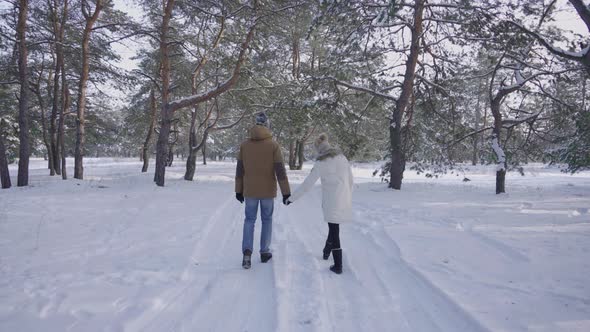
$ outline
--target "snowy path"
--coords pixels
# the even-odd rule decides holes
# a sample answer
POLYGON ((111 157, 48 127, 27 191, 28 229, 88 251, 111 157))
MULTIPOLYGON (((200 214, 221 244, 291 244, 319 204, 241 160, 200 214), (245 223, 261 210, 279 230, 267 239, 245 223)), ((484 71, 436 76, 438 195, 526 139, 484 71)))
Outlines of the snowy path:
POLYGON ((178 286, 173 287, 158 297, 158 306, 143 313, 129 326, 129 330, 146 331, 193 331, 204 325, 214 331, 226 329, 236 331, 243 329, 251 331, 274 330, 274 313, 270 312, 267 319, 257 319, 266 315, 265 308, 251 305, 251 299, 271 303, 275 300, 272 291, 272 264, 267 265, 265 270, 259 269, 252 274, 244 274, 239 262, 239 257, 241 238, 241 212, 235 205, 232 197, 225 196, 207 222, 191 254, 187 256, 187 266, 182 272, 178 286), (227 315, 227 318, 218 319, 215 317, 223 317, 227 315))
MULTIPOLYGON (((181 181, 182 167, 170 168, 166 188, 156 188, 151 182, 151 174, 137 174, 139 162, 98 160, 88 166, 88 181, 63 181, 45 176, 41 165, 33 172, 32 187, 0 192, 0 331, 392 331, 411 332, 454 331, 586 331, 590 329, 590 287, 585 276, 590 275, 587 256, 590 251, 590 174, 573 177, 536 169, 528 179, 509 177, 509 195, 496 196, 492 194, 493 178, 481 172, 469 175, 478 184, 465 184, 454 179, 430 180, 409 176, 403 192, 390 191, 368 176, 370 168, 358 168, 354 205, 357 223, 341 226, 345 273, 337 276, 327 270, 332 261, 324 261, 320 255, 328 228, 321 218, 320 191, 318 186, 301 200, 286 208, 276 200, 273 227, 273 259, 264 265, 255 253, 251 271, 240 268, 243 207, 233 199, 232 163, 215 163, 198 169, 198 182, 181 181)), ((296 187, 307 171, 288 173, 296 187)), ((255 251, 258 247, 260 220, 256 228, 255 251)))
MULTIPOLYGON (((326 302, 328 314, 331 318, 328 326, 323 326, 318 330, 383 331, 486 331, 470 315, 462 310, 439 290, 401 259, 399 248, 393 239, 387 236, 383 229, 374 228, 370 229, 359 225, 343 225, 341 229, 346 273, 342 276, 334 276, 326 268, 330 263, 323 262, 320 257, 322 245, 325 240, 326 225, 318 222, 321 215, 320 205, 313 203, 321 200, 320 190, 316 190, 300 202, 305 208, 293 208, 287 212, 287 223, 296 235, 296 241, 303 244, 306 261, 301 264, 305 266, 313 266, 313 275, 320 276, 319 291, 311 292, 308 297, 318 297, 326 302)), ((306 306, 308 300, 304 299, 301 305, 306 306)))

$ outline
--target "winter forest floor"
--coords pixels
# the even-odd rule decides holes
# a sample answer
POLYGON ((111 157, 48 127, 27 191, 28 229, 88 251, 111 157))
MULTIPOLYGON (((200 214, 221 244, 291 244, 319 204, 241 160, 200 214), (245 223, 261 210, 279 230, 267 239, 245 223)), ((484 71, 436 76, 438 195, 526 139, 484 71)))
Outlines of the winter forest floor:
MULTIPOLYGON (((84 181, 48 177, 42 160, 32 161, 31 187, 0 190, 0 331, 397 331, 590 331, 590 172, 571 176, 541 165, 526 166, 526 176, 508 174, 506 195, 494 195, 493 167, 473 167, 465 174, 473 181, 462 182, 463 175, 429 179, 407 172, 402 191, 392 191, 370 175, 377 165, 358 164, 354 170, 357 184, 354 195, 355 224, 341 226, 341 239, 344 252, 344 273, 336 276, 328 270, 331 261, 322 261, 321 252, 328 227, 322 221, 319 185, 303 199, 286 208, 276 200, 273 231, 273 259, 264 265, 255 254, 251 271, 241 269, 241 242, 243 207, 233 198, 234 163, 216 162, 197 167, 197 181, 184 182, 182 160, 167 171, 167 187, 159 188, 152 183, 153 167, 148 174, 140 174, 141 163, 128 159, 87 159, 84 181)), ((310 165, 304 171, 288 171, 294 187, 304 179, 310 165)))

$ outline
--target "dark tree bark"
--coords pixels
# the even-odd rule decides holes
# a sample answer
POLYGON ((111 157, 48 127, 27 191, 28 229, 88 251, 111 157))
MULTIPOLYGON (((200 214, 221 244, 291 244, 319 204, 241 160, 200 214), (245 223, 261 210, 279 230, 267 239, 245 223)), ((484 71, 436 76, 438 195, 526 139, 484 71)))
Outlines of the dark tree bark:
POLYGON ((505 193, 505 183, 506 169, 504 168, 502 169, 501 169, 496 172, 496 194, 505 193))
POLYGON ((202 153, 203 161, 203 165, 207 165, 207 149, 206 151, 207 145, 207 140, 203 141, 202 153))
POLYGON ((155 93, 153 89, 150 94, 150 125, 148 129, 147 135, 142 148, 142 152, 141 156, 143 161, 142 172, 147 172, 149 165, 150 146, 151 138, 153 134, 155 126, 156 119, 157 109, 155 93))
POLYGON ((520 87, 516 87, 508 89, 502 88, 499 91, 492 99, 490 103, 491 112, 494 119, 491 140, 491 144, 496 156, 498 164, 498 168, 496 174, 496 194, 505 193, 505 177, 507 165, 506 157, 501 144, 501 136, 503 124, 503 118, 500 109, 502 102, 507 95, 519 89, 520 87))
POLYGON ((11 181, 8 166, 8 162, 4 143, 3 126, 3 119, 0 123, 0 180, 2 188, 6 189, 11 187, 11 181))
POLYGON ((196 105, 214 98, 230 89, 237 81, 240 75, 241 67, 245 60, 247 50, 254 34, 255 24, 251 26, 245 39, 241 46, 241 49, 231 77, 217 87, 202 94, 194 95, 174 101, 170 101, 169 95, 170 81, 169 38, 168 37, 170 20, 174 4, 174 0, 168 0, 164 2, 164 13, 160 30, 160 46, 161 68, 162 94, 161 123, 157 146, 156 157, 156 167, 154 180, 158 186, 164 186, 165 182, 165 170, 169 136, 172 116, 174 112, 180 109, 196 105))
POLYGON ((89 76, 89 45, 92 29, 101 11, 103 5, 102 0, 96 0, 95 9, 91 16, 86 0, 82 0, 82 12, 85 19, 86 23, 83 33, 82 48, 82 71, 79 83, 79 90, 77 108, 77 129, 76 136, 75 159, 74 178, 79 179, 83 179, 83 163, 85 136, 85 122, 86 96, 87 84, 89 76))
POLYGON ((57 140, 57 119, 59 111, 59 100, 58 96, 60 95, 59 91, 59 78, 61 66, 60 62, 61 54, 56 48, 61 48, 61 43, 56 43, 55 47, 56 49, 56 56, 53 88, 52 99, 52 106, 49 124, 49 134, 50 148, 49 153, 51 154, 52 170, 54 171, 50 171, 50 175, 61 174, 61 169, 59 161, 59 151, 57 140))
POLYGON ((410 102, 410 99, 413 93, 415 73, 420 47, 419 43, 423 28, 422 29, 423 13, 425 0, 416 0, 414 8, 414 21, 411 29, 412 33, 411 40, 410 53, 406 62, 404 78, 401 93, 395 104, 395 108, 391 116, 389 129, 390 135, 391 158, 389 187, 395 189, 400 190, 402 185, 403 173, 405 169, 405 157, 402 142, 402 118, 410 102))
MULTIPOLYGON (((61 175, 63 180, 67 180, 66 156, 65 145, 64 141, 65 127, 65 117, 68 109, 70 105, 70 96, 65 75, 62 75, 62 106, 60 110, 58 138, 60 160, 61 162, 61 175)), ((65 67, 62 67, 62 72, 66 73, 65 72, 65 67)))
POLYGON ((293 138, 292 137, 289 143, 289 157, 288 162, 290 171, 291 170, 296 170, 296 140, 293 138))
POLYGON ((191 124, 189 132, 189 147, 187 160, 186 165, 186 170, 185 174, 184 179, 188 181, 192 181, 196 170, 196 166, 197 152, 195 148, 197 142, 197 136, 196 127, 198 107, 196 107, 191 114, 191 124))
POLYGON ((179 132, 178 127, 179 119, 175 119, 171 121, 175 124, 173 124, 173 128, 170 133, 173 135, 173 139, 168 141, 168 150, 166 166, 170 168, 173 164, 173 162, 175 157, 174 148, 177 142, 179 137, 179 132))
MULTIPOLYGON (((475 124, 474 128, 476 132, 480 129, 481 115, 481 108, 480 104, 481 98, 481 82, 478 82, 477 97, 477 101, 475 113, 475 124)), ((478 164, 479 158, 479 141, 480 135, 476 134, 473 138, 472 164, 474 166, 478 164)))
MULTIPOLYGON (((46 117, 47 111, 46 105, 40 90, 40 83, 42 76, 42 71, 39 75, 39 79, 37 83, 33 87, 33 91, 37 98, 39 105, 41 113, 41 122, 42 136, 43 142, 47 151, 48 164, 48 168, 51 176, 55 175, 55 172, 53 160, 53 155, 50 140, 49 142, 48 134, 47 121, 46 117)), ((49 73, 48 77, 48 86, 51 80, 51 73, 49 73)), ((48 87, 49 92, 52 89, 48 87)))
POLYGON ((304 155, 304 141, 302 140, 297 140, 296 145, 296 155, 297 163, 296 168, 297 170, 301 170, 303 165, 304 155))
POLYGON ((61 113, 60 100, 63 108, 63 87, 60 86, 60 81, 66 81, 61 77, 66 74, 63 72, 64 64, 64 60, 63 43, 65 31, 65 23, 67 19, 68 5, 68 0, 64 0, 62 10, 61 17, 58 16, 59 0, 47 1, 50 6, 54 39, 55 65, 54 75, 52 108, 49 127, 49 141, 50 141, 53 166, 56 174, 61 175, 61 158, 63 152, 59 142, 59 128, 57 122, 57 116, 61 113))
POLYGON ((168 33, 171 16, 175 1, 173 0, 168 0, 164 2, 164 9, 160 34, 160 57, 161 65, 160 69, 162 85, 162 93, 161 118, 160 129, 156 149, 156 166, 154 180, 158 186, 164 186, 165 180, 165 172, 168 150, 168 141, 170 132, 171 118, 172 111, 169 105, 170 75, 170 67, 168 33))
POLYGON ((29 87, 27 63, 26 29, 27 25, 28 0, 19 0, 19 6, 18 21, 17 25, 18 47, 19 52, 18 67, 20 87, 19 110, 18 122, 19 124, 19 160, 18 169, 17 186, 28 186, 29 171, 30 139, 28 114, 29 94, 29 87))

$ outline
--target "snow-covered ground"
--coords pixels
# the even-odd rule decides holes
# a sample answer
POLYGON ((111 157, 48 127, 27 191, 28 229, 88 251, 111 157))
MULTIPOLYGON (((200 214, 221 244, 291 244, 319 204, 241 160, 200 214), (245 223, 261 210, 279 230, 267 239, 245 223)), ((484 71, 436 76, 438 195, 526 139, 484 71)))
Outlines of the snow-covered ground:
MULTIPOLYGON (((319 185, 298 203, 285 207, 276 200, 273 231, 273 260, 262 265, 256 255, 251 271, 241 269, 241 242, 243 207, 233 197, 234 164, 213 162, 197 168, 197 181, 184 182, 182 162, 167 170, 167 187, 159 188, 152 183, 152 173, 140 174, 141 163, 127 159, 87 159, 84 181, 48 177, 42 160, 32 161, 31 187, 0 190, 0 331, 409 331, 590 331, 590 172, 570 176, 540 165, 527 166, 527 175, 508 174, 506 195, 494 195, 494 167, 475 167, 465 173, 472 181, 462 183, 463 175, 429 179, 407 172, 402 191, 391 191, 371 175, 376 165, 356 165, 354 171, 357 182, 354 201, 357 223, 341 227, 345 274, 334 275, 320 256, 328 227, 322 222, 319 185)), ((294 187, 310 169, 288 172, 294 187)))

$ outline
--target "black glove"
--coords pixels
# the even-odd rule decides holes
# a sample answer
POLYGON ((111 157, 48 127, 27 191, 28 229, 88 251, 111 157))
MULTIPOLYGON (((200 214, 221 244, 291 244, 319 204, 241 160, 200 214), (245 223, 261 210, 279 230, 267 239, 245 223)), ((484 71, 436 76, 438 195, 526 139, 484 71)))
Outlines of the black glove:
POLYGON ((244 201, 244 197, 242 193, 236 193, 236 199, 241 203, 245 202, 244 201))
POLYGON ((283 203, 284 205, 288 205, 292 203, 291 202, 287 200, 292 196, 289 194, 286 195, 283 195, 283 203))

